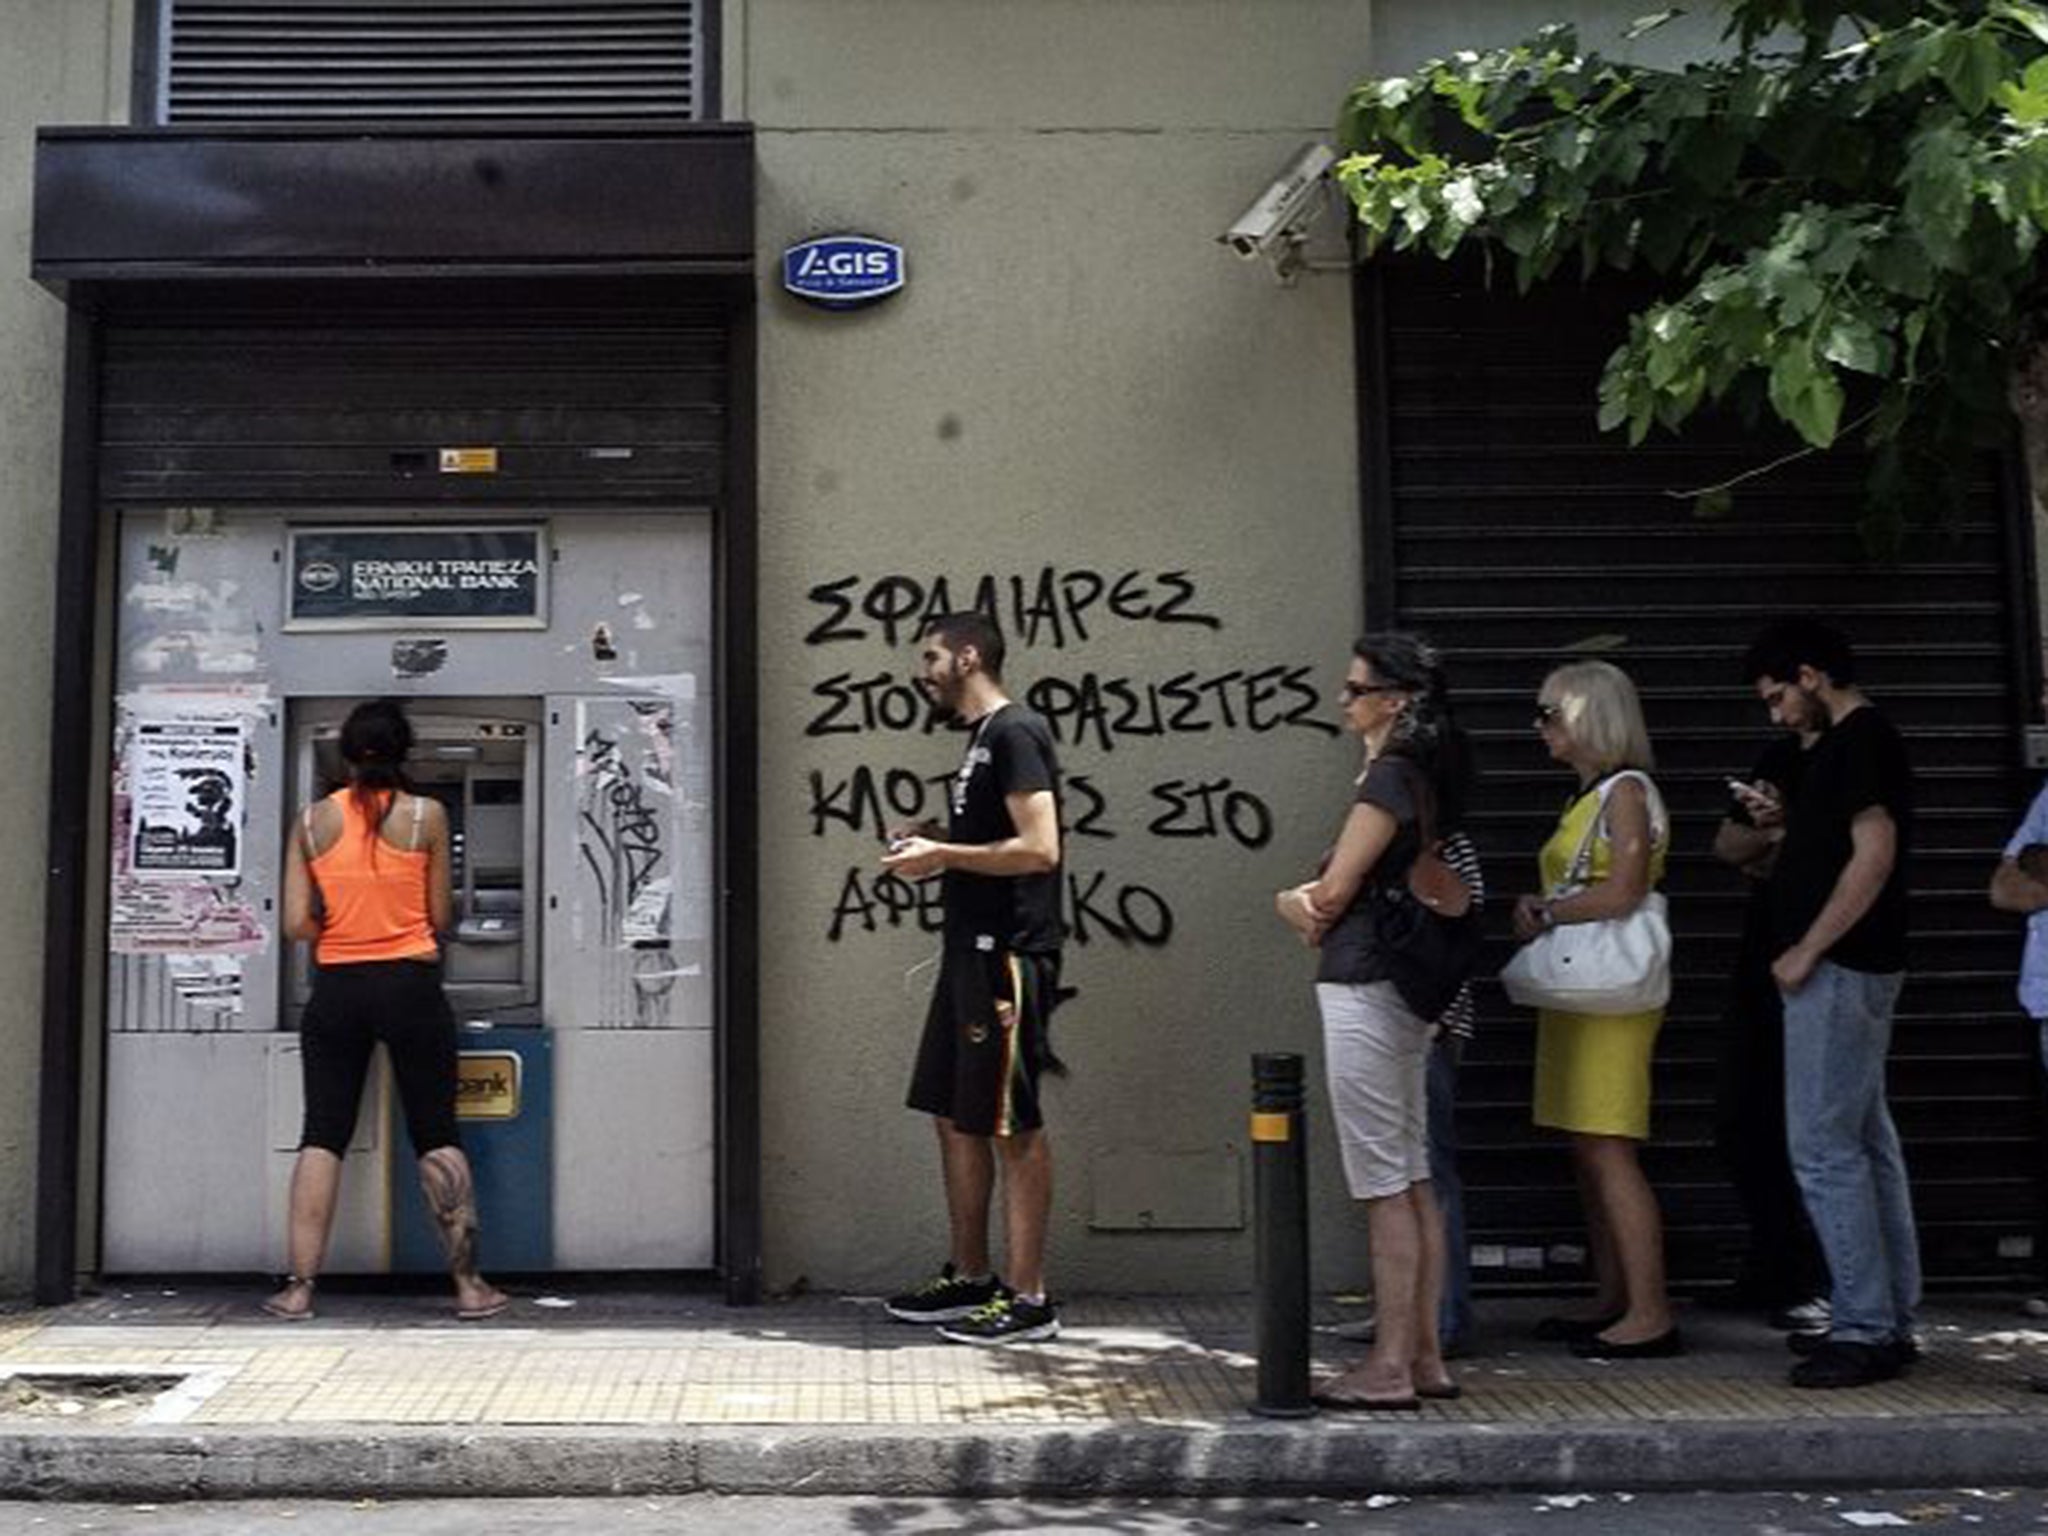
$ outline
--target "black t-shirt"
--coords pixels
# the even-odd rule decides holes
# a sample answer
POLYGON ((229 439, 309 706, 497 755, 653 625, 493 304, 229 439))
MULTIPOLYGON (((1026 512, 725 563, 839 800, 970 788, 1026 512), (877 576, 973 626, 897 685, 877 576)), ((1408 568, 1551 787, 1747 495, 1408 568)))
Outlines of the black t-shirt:
MULTIPOLYGON (((1042 717, 1013 701, 985 716, 972 728, 968 746, 950 787, 949 842, 988 845, 1017 835, 1006 801, 1008 795, 1048 790, 1059 796, 1059 775, 1051 732, 1042 717)), ((948 948, 1045 952, 1059 949, 1063 935, 1060 911, 1062 872, 1059 868, 1043 874, 991 877, 948 869, 942 876, 945 942, 948 948)))
MULTIPOLYGON (((1807 769, 1810 754, 1797 733, 1785 732, 1770 742, 1757 759, 1745 782, 1766 782, 1777 788, 1780 806, 1790 806, 1807 769)), ((1739 963, 1742 969, 1765 973, 1785 946, 1775 942, 1771 917, 1771 894, 1769 878, 1746 881, 1751 887, 1744 920, 1739 963)), ((1755 825, 1744 801, 1732 795, 1727 817, 1743 827, 1755 825)))
POLYGON ((1852 853, 1851 822, 1858 813, 1879 805, 1889 813, 1896 830, 1896 857, 1885 885, 1870 909, 1827 953, 1825 958, 1850 969, 1878 974, 1904 971, 1907 930, 1907 868, 1913 825, 1913 779, 1905 745, 1897 729, 1875 708, 1866 704, 1833 725, 1808 754, 1805 772, 1787 806, 1786 834, 1769 884, 1774 931, 1781 948, 1798 942, 1825 905, 1852 853))
POLYGON ((1370 871, 1348 910, 1326 932, 1320 947, 1317 980, 1323 982, 1361 983, 1388 979, 1389 970, 1377 940, 1373 909, 1381 888, 1402 883, 1422 844, 1416 795, 1422 781, 1418 766, 1395 756, 1383 756, 1374 761, 1357 790, 1354 803, 1374 805, 1394 818, 1397 831, 1370 871))

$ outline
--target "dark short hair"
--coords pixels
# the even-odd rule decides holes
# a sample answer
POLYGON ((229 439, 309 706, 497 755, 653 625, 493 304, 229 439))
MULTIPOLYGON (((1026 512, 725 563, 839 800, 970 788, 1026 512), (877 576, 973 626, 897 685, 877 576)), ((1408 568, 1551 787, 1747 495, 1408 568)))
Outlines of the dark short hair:
POLYGON ((977 608, 936 615, 926 620, 920 632, 920 639, 937 637, 951 651, 956 653, 971 645, 978 653, 982 668, 991 680, 1001 681, 1006 648, 1000 628, 992 617, 977 608))
POLYGON ((1855 682, 1855 660, 1850 642, 1841 631, 1819 620, 1805 616, 1776 620, 1757 635, 1744 655, 1744 680, 1752 682, 1767 677, 1780 682, 1792 680, 1803 665, 1826 674, 1835 685, 1846 686, 1855 682))

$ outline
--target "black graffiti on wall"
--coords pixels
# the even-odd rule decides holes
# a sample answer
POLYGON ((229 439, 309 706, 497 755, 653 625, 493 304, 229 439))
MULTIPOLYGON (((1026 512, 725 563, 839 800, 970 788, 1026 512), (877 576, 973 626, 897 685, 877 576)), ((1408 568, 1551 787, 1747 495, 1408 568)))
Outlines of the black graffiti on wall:
MULTIPOLYGON (((1117 879, 1107 871, 1067 869, 1067 917, 1073 939, 1080 945, 1101 941, 1152 948, 1165 946, 1172 937, 1176 919, 1171 905, 1159 892, 1137 881, 1117 879)), ((913 882, 874 867, 855 865, 845 869, 826 929, 827 940, 837 944, 851 933, 872 934, 902 929, 936 936, 943 928, 943 909, 938 881, 913 882)))
MULTIPOLYGON (((1326 736, 1338 734, 1338 726, 1322 716, 1327 702, 1314 686, 1309 665, 1274 664, 1252 669, 1233 668, 1209 674, 1186 670, 1155 679, 1093 672, 1042 675, 1024 689, 1024 701, 1045 718, 1060 746, 1088 746, 1107 753, 1134 739, 1244 731, 1258 736, 1293 727, 1326 736)), ((842 671, 817 681, 810 690, 818 703, 804 729, 807 736, 932 733, 943 726, 921 693, 899 668, 862 675, 842 671)))
MULTIPOLYGON (((1154 948, 1170 944, 1178 923, 1171 896, 1132 871, 1095 866, 1084 851, 1126 837, 1124 858, 1140 857, 1144 838, 1257 851, 1272 842, 1276 821, 1267 800, 1253 787, 1223 775, 1178 775, 1135 784, 1112 782, 1114 754, 1147 740, 1302 731, 1329 738, 1340 730, 1308 664, 1271 662, 1206 669, 1173 664, 1150 676, 1093 669, 1038 671, 1020 698, 1045 719, 1064 757, 1062 829, 1068 848, 1065 909, 1074 941, 1154 948)), ((946 730, 911 676, 909 648, 928 618, 960 608, 977 608, 995 617, 1013 649, 1064 651, 1096 641, 1114 628, 1156 628, 1165 647, 1177 647, 1174 625, 1212 632, 1226 629, 1188 570, 1104 572, 1046 565, 1033 572, 989 573, 958 584, 946 577, 844 574, 808 588, 812 617, 803 642, 816 651, 855 645, 886 653, 872 667, 842 666, 812 682, 807 738, 922 738, 946 730)), ((824 929, 829 942, 893 931, 937 934, 943 922, 940 881, 912 882, 876 867, 872 857, 892 829, 945 820, 952 769, 917 771, 894 762, 806 770, 805 817, 812 838, 857 837, 869 852, 841 874, 824 929)))
POLYGON ((955 591, 967 594, 959 609, 979 609, 997 620, 1010 643, 1028 648, 1048 645, 1056 649, 1090 640, 1089 622, 1099 625, 1107 618, 1129 624, 1188 625, 1220 630, 1222 620, 1198 608, 1196 585, 1184 569, 1149 574, 1135 569, 1112 575, 1083 568, 1063 570, 1047 564, 1034 575, 989 573, 957 588, 943 574, 922 582, 908 575, 890 574, 869 578, 854 573, 812 586, 808 598, 828 610, 804 636, 807 646, 876 640, 893 650, 915 639, 927 618, 956 610, 955 591))

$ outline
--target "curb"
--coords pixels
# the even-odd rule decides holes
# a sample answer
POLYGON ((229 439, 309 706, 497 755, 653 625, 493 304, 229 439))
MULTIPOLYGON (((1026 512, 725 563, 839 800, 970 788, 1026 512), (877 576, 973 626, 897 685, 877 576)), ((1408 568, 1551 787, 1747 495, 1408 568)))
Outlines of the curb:
POLYGON ((1822 1486, 1914 1487, 2048 1483, 2048 1440, 2035 1420, 1840 1418, 1793 1423, 1516 1426, 1319 1422, 1312 1425, 1142 1426, 1094 1429, 999 1427, 979 1430, 749 1427, 679 1429, 388 1429, 203 1433, 149 1428, 93 1433, 17 1429, 0 1435, 0 1498, 55 1500, 502 1497, 713 1494, 965 1497, 1202 1497, 1514 1491, 1769 1490, 1822 1486))

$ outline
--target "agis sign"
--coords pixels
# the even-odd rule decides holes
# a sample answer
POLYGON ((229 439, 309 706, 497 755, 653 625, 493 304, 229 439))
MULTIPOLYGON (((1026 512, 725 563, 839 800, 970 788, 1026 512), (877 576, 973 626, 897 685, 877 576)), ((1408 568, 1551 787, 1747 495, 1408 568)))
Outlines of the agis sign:
POLYGON ((786 290, 806 301, 828 308, 849 308, 877 301, 903 288, 907 279, 903 252, 899 245, 854 233, 819 237, 787 248, 783 256, 783 280, 786 290))

